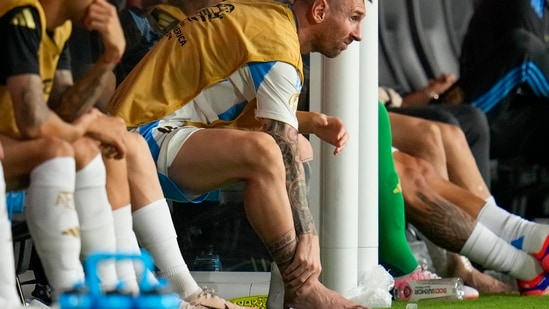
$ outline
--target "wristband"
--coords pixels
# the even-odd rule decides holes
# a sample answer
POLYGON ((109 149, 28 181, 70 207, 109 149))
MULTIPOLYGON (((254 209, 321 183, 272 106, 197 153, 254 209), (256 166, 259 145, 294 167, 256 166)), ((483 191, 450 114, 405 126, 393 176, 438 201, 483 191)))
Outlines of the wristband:
POLYGON ((433 91, 429 91, 425 90, 425 94, 430 98, 428 99, 434 100, 438 100, 440 96, 439 95, 439 94, 433 91))

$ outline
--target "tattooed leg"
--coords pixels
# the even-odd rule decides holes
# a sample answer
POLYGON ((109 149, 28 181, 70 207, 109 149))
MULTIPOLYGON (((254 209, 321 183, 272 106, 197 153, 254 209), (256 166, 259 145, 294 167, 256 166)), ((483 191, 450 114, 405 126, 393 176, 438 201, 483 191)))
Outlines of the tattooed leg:
POLYGON ((286 172, 286 185, 294 222, 297 243, 290 238, 285 237, 272 245, 273 257, 284 261, 293 250, 294 254, 291 261, 278 263, 285 285, 285 300, 284 309, 289 307, 306 309, 331 308, 363 308, 322 285, 318 279, 321 271, 320 260, 320 252, 317 231, 308 205, 306 184, 303 166, 301 162, 298 147, 298 133, 296 129, 284 123, 265 119, 263 130, 272 136, 280 148, 286 172))
POLYGON ((316 228, 308 205, 307 194, 307 189, 303 166, 300 160, 298 145, 298 133, 296 129, 282 122, 271 120, 264 120, 264 130, 274 138, 281 150, 286 171, 286 185, 294 219, 295 228, 297 236, 308 233, 317 235, 316 228))
POLYGON ((415 159, 402 153, 398 152, 394 153, 395 165, 400 176, 406 207, 406 217, 428 238, 436 244, 453 252, 459 252, 472 232, 476 224, 475 219, 445 199, 429 186, 418 167, 415 159))
POLYGON ((267 248, 274 260, 276 264, 280 267, 284 267, 291 262, 295 253, 297 241, 296 236, 293 230, 289 231, 276 240, 271 243, 266 244, 267 248))
POLYGON ((425 173, 429 169, 423 169, 425 162, 401 153, 394 153, 397 170, 401 175, 403 193, 405 198, 407 215, 411 222, 422 232, 436 244, 451 251, 463 254, 487 268, 507 273, 514 278, 524 281, 529 281, 543 273, 541 265, 531 256, 515 248, 481 224, 463 209, 463 205, 456 203, 476 203, 474 195, 458 187, 425 173), (431 183, 438 182, 442 183, 436 186, 431 183))

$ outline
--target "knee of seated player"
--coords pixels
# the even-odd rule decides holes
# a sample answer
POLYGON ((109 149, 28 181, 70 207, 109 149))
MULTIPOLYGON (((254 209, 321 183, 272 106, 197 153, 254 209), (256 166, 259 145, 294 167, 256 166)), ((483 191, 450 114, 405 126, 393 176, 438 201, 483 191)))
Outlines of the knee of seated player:
POLYGON ((442 134, 443 141, 445 145, 454 145, 454 147, 458 149, 462 147, 469 147, 463 131, 460 127, 454 126, 455 125, 440 124, 440 130, 442 134))
POLYGON ((40 149, 39 153, 45 158, 43 159, 49 159, 59 157, 74 157, 75 153, 73 148, 71 144, 67 142, 57 138, 45 138, 40 141, 40 144, 37 149, 40 149))
POLYGON ((421 136, 416 136, 410 137, 415 139, 415 143, 418 149, 422 150, 426 152, 434 154, 438 154, 444 152, 444 149, 442 135, 439 124, 437 122, 429 121, 421 121, 419 124, 419 132, 421 132, 421 136))
POLYGON ((85 166, 100 153, 99 148, 98 142, 86 137, 83 137, 74 142, 72 145, 75 152, 76 169, 79 170, 85 166))
POLYGON ((246 140, 242 142, 242 146, 240 149, 241 158, 244 163, 250 172, 257 173, 260 175, 265 175, 265 173, 278 173, 285 170, 284 169, 283 155, 292 155, 290 154, 282 154, 281 149, 270 135, 262 132, 251 132, 245 136, 246 140))
POLYGON ((523 58, 537 54, 542 53, 546 53, 546 44, 536 35, 530 31, 522 28, 518 28, 510 31, 509 35, 507 37, 507 44, 506 49, 509 55, 514 55, 518 59, 523 58))
POLYGON ((478 141, 485 141, 489 140, 490 132, 489 125, 486 114, 481 110, 475 107, 468 105, 463 106, 469 106, 469 108, 462 110, 461 113, 465 113, 468 120, 464 127, 462 127, 462 130, 467 137, 466 138, 467 140, 478 141))
POLYGON ((127 152, 126 157, 128 162, 138 160, 142 156, 150 156, 150 151, 147 143, 143 137, 139 134, 127 131, 125 138, 125 142, 127 147, 127 152))
POLYGON ((56 138, 43 138, 36 141, 34 146, 36 150, 34 158, 36 159, 35 163, 39 164, 50 159, 61 157, 74 157, 75 153, 73 148, 71 144, 63 140, 56 138))
POLYGON ((422 160, 408 155, 401 152, 395 152, 394 155, 395 163, 395 167, 400 178, 403 191, 421 191, 425 190, 427 183, 425 179, 429 174, 434 172, 432 168, 428 164, 428 163, 422 160))

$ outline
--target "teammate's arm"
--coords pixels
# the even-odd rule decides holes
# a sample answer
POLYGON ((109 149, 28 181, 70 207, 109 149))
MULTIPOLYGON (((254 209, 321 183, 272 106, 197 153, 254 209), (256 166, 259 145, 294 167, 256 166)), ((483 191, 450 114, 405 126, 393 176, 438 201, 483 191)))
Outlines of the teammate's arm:
POLYGON ((125 41, 122 29, 117 14, 116 8, 105 0, 94 0, 88 9, 84 22, 86 29, 98 32, 102 39, 104 51, 100 58, 84 76, 74 83, 72 76, 69 71, 61 70, 57 72, 53 90, 50 99, 49 106, 54 110, 65 120, 70 122, 87 112, 96 104, 109 80, 112 78, 112 71, 121 58, 125 48, 125 41))
POLYGON ((5 47, 0 51, 0 83, 4 84, 10 95, 13 106, 15 120, 20 133, 27 138, 32 138, 48 136, 55 136, 71 142, 83 135, 88 121, 82 121, 78 126, 73 126, 63 121, 48 108, 44 99, 44 89, 48 90, 50 81, 43 81, 40 72, 40 67, 38 57, 42 35, 42 30, 38 11, 33 6, 22 6, 14 9, 2 16, 0 20, 0 44, 5 47))

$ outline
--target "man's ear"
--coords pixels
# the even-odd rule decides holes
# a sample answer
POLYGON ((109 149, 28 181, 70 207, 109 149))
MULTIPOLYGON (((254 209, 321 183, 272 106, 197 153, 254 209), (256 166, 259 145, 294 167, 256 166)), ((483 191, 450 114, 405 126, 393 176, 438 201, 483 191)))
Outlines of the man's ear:
POLYGON ((324 20, 325 16, 328 6, 327 0, 314 0, 311 8, 312 12, 312 17, 315 22, 316 23, 320 23, 324 20))

